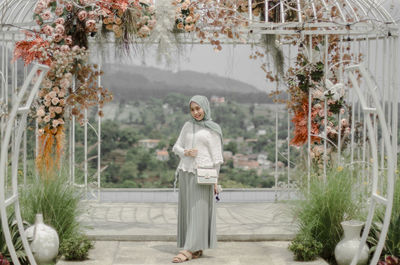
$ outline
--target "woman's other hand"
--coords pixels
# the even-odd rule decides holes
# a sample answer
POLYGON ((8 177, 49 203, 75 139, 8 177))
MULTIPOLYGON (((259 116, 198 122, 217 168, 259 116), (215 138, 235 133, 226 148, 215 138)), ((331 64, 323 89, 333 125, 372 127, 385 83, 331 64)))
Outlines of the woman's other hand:
POLYGON ((219 194, 218 185, 216 182, 214 185, 214 193, 215 195, 219 194))
POLYGON ((188 149, 184 151, 185 156, 187 156, 196 157, 197 155, 197 151, 198 153, 197 149, 188 149))

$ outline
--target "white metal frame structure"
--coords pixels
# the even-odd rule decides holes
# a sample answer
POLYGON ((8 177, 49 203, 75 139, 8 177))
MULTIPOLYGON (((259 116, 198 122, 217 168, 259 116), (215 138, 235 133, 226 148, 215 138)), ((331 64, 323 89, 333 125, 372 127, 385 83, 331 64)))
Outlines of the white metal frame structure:
MULTIPOLYGON (((393 198, 393 185, 395 162, 397 158, 397 141, 398 67, 398 27, 390 15, 382 6, 382 1, 366 0, 265 0, 264 21, 254 16, 251 7, 247 14, 237 14, 243 19, 249 21, 249 27, 241 30, 252 36, 267 34, 280 36, 276 42, 285 55, 285 69, 293 65, 293 50, 298 48, 299 43, 285 42, 285 36, 299 35, 301 40, 307 40, 312 43, 313 38, 322 36, 326 43, 330 35, 339 35, 340 56, 347 47, 352 51, 350 62, 353 66, 345 69, 344 61, 340 62, 340 82, 344 84, 351 82, 353 87, 348 89, 348 98, 352 106, 351 160, 351 164, 363 164, 363 173, 360 177, 360 184, 364 181, 372 184, 365 193, 371 202, 365 231, 369 230, 375 210, 375 206, 380 203, 386 207, 385 218, 377 249, 371 264, 376 264, 382 249, 390 217, 393 198), (356 146, 354 139, 354 130, 356 122, 362 123, 363 132, 362 147, 356 146), (361 72, 361 83, 368 88, 363 91, 354 79, 354 68, 361 72), (339 16, 333 18, 329 15, 336 9, 339 16), (273 22, 269 16, 274 16, 273 22), (372 156, 372 166, 369 161, 372 156), (363 117, 360 113, 367 113, 363 117), (359 66, 362 62, 365 67, 359 66), (371 120, 370 113, 374 114, 371 120)), ((0 164, 0 193, 0 208, 3 230, 7 232, 8 226, 4 221, 6 217, 6 207, 14 203, 16 208, 18 227, 23 231, 19 210, 17 190, 18 183, 16 171, 23 128, 26 113, 22 113, 20 124, 14 122, 19 108, 21 91, 27 89, 29 77, 24 77, 25 81, 22 90, 18 93, 17 63, 11 63, 9 54, 15 42, 24 38, 19 29, 29 29, 38 28, 32 18, 32 13, 37 0, 0 0, 0 48, 1 55, 0 70, 2 74, 0 106, 2 113, 1 119, 2 149, 0 164), (9 190, 7 186, 7 163, 10 152, 12 159, 12 196, 7 198, 5 196, 9 190), (18 132, 11 138, 11 130, 18 132), (11 141, 11 153, 7 145, 11 141), (12 110, 8 111, 10 105, 12 110)), ((75 124, 73 120, 70 135, 70 165, 71 181, 75 182, 74 174, 75 164, 74 146, 75 142, 75 124)), ((100 159, 101 119, 99 119, 97 132, 98 152, 97 186, 100 191, 100 159)), ((88 188, 87 161, 87 119, 85 120, 85 156, 84 160, 85 178, 84 187, 88 188)), ((311 159, 308 154, 308 181, 310 181, 311 159)), ((309 104, 308 128, 311 129, 311 104, 309 104)), ((325 71, 332 66, 325 55, 325 71)), ((14 248, 6 232, 9 249, 14 248)), ((310 155, 311 147, 309 134, 307 150, 310 155)), ((326 153, 327 140, 321 136, 326 153)), ((287 158, 290 162, 290 148, 288 144, 287 158)), ((25 249, 30 253, 29 246, 24 242, 25 249)), ((13 255, 13 263, 19 264, 13 255)), ((35 264, 33 259, 29 256, 30 263, 35 264)), ((340 140, 337 144, 340 151, 340 140)), ((253 0, 248 0, 250 6, 253 0)), ((309 49, 310 57, 313 51, 309 49)), ((326 173, 326 163, 323 169, 326 173)), ((362 240, 366 237, 364 232, 362 240)), ((288 129, 288 139, 290 134, 288 129)))
POLYGON ((8 222, 7 207, 13 205, 20 235, 28 258, 31 264, 36 265, 26 236, 20 211, 18 188, 18 167, 20 146, 23 134, 26 128, 27 117, 32 103, 39 89, 39 87, 43 78, 47 73, 50 67, 43 65, 34 65, 25 81, 14 102, 11 110, 8 116, 7 122, 5 126, 5 131, 2 140, 0 162, 0 203, 1 223, 6 242, 14 264, 19 265, 19 263, 11 237, 8 222), (11 175, 12 191, 10 196, 5 196, 9 193, 6 188, 8 160, 9 160, 9 145, 13 131, 15 134, 11 144, 14 151, 12 154, 11 166, 12 170, 11 175), (34 76, 39 71, 41 71, 34 85, 28 90, 34 76), (28 98, 22 107, 20 106, 28 94, 28 98))

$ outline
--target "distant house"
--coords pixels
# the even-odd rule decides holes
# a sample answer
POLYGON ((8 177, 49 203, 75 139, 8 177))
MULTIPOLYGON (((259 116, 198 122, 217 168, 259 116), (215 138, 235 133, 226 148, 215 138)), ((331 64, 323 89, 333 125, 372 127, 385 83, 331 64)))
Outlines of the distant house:
POLYGON ((260 130, 258 130, 257 135, 260 136, 266 135, 266 130, 262 129, 260 130))
POLYGON ((211 102, 213 103, 220 104, 225 103, 225 97, 211 96, 211 102))
POLYGON ((240 169, 247 170, 256 169, 256 171, 259 167, 259 163, 257 161, 253 160, 244 161, 242 160, 234 160, 234 168, 238 168, 240 169))
POLYGON ((148 149, 151 149, 156 147, 160 141, 159 139, 142 139, 138 141, 139 146, 141 146, 148 149))
POLYGON ((255 127, 253 123, 250 124, 246 127, 246 131, 250 131, 255 129, 255 127))
POLYGON ((169 154, 167 150, 163 149, 164 150, 157 150, 156 152, 156 156, 157 160, 162 161, 167 161, 169 158, 169 154))
POLYGON ((223 157, 225 161, 229 160, 233 158, 233 153, 230 151, 224 151, 223 153, 223 157))
POLYGON ((225 145, 231 143, 229 142, 235 141, 233 139, 229 138, 224 138, 223 141, 224 146, 225 145))

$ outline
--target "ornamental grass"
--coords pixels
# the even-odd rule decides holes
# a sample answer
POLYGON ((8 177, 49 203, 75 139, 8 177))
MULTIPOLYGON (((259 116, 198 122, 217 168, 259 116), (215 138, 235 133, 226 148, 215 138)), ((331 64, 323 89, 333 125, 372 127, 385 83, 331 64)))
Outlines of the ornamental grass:
POLYGON ((335 247, 342 237, 343 231, 340 223, 346 219, 352 219, 360 217, 359 203, 353 194, 354 181, 353 178, 354 173, 351 169, 345 168, 340 170, 332 169, 328 172, 325 181, 321 178, 317 177, 312 177, 310 183, 310 188, 308 193, 307 182, 301 190, 302 195, 304 200, 298 201, 294 209, 298 221, 299 229, 298 236, 310 238, 323 245, 319 255, 326 260, 334 260, 334 251, 335 247))

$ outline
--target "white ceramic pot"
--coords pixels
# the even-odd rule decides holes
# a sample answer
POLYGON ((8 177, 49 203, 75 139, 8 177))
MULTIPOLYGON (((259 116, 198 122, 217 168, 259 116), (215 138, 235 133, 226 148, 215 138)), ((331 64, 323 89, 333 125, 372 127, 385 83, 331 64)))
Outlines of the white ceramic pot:
MULTIPOLYGON (((364 224, 363 222, 354 220, 346 221, 341 223, 344 231, 344 238, 339 242, 335 248, 335 259, 339 265, 350 265, 353 258, 358 251, 359 245, 361 240, 360 235, 361 230, 364 224)), ((363 249, 360 255, 357 265, 363 265, 367 263, 369 250, 368 246, 364 245, 363 249)))
POLYGON ((30 246, 35 259, 37 263, 41 265, 46 264, 52 263, 55 257, 57 256, 59 247, 59 238, 56 230, 49 226, 43 223, 43 214, 37 214, 34 225, 28 228, 25 232, 27 237, 30 242, 30 246))

